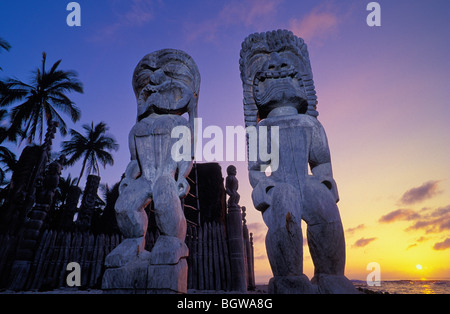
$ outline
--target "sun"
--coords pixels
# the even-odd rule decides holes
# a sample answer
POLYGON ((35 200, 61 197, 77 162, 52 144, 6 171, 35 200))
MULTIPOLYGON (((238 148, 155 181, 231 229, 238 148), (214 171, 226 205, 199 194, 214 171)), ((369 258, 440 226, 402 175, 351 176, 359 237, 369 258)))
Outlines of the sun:
POLYGON ((422 270, 423 269, 422 265, 418 264, 416 266, 417 270, 422 270))

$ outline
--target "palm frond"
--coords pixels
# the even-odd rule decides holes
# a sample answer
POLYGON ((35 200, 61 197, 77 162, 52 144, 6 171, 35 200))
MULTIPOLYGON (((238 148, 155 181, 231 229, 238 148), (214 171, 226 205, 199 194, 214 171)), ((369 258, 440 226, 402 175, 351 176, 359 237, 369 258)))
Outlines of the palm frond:
POLYGON ((60 60, 59 60, 55 62, 50 70, 50 73, 55 72, 56 68, 58 67, 62 60, 61 58, 60 60))
POLYGON ((0 37, 0 48, 5 49, 3 50, 9 51, 11 48, 11 46, 7 41, 0 37))
POLYGON ((17 163, 16 156, 16 155, 7 148, 3 146, 0 146, 0 163, 4 164, 7 166, 7 170, 5 171, 12 171, 14 170, 17 163))
POLYGON ((19 132, 22 131, 22 139, 26 138, 29 142, 33 141, 37 132, 41 143, 46 123, 50 120, 59 121, 59 131, 64 136, 67 132, 66 123, 60 114, 68 114, 73 122, 77 122, 80 118, 81 114, 80 109, 65 95, 70 92, 83 93, 83 85, 77 78, 77 73, 73 71, 58 70, 61 60, 56 61, 51 67, 50 70, 46 70, 47 54, 43 52, 40 66, 36 70, 32 72, 34 75, 29 83, 25 83, 19 80, 11 78, 4 81, 0 81, 0 107, 10 106, 18 102, 21 102, 11 109, 11 130, 19 132))

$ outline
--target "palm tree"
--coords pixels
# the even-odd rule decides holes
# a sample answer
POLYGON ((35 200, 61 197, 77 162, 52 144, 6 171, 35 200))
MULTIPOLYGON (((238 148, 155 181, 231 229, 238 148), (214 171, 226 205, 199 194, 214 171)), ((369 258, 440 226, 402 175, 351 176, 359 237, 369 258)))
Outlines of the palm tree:
MULTIPOLYGON (((1 47, 0 52, 3 48, 3 50, 10 51, 8 50, 12 47, 11 46, 7 41, 0 37, 0 49, 1 47)), ((2 71, 2 69, 0 66, 0 71, 2 71)))
POLYGON ((5 165, 6 169, 0 168, 0 186, 2 186, 8 183, 6 179, 5 181, 6 176, 6 172, 10 172, 14 171, 17 162, 15 154, 11 152, 8 148, 1 146, 0 147, 0 163, 5 165))
MULTIPOLYGON (((6 165, 6 169, 0 168, 0 187, 8 182, 5 180, 6 176, 6 172, 10 172, 14 171, 15 166, 17 162, 15 154, 6 147, 0 145, 0 164, 6 165)), ((8 135, 8 128, 3 125, 3 120, 6 116, 6 110, 0 110, 0 142, 1 144, 8 135)))
POLYGON ((2 109, 0 111, 0 143, 4 143, 3 142, 8 136, 8 128, 3 120, 7 115, 7 111, 2 109))
POLYGON ((85 131, 85 136, 72 129, 70 130, 71 140, 62 142, 62 153, 68 157, 67 164, 72 165, 77 161, 83 158, 82 168, 78 179, 77 186, 78 186, 87 164, 88 174, 96 173, 100 176, 99 161, 105 168, 107 164, 113 165, 114 161, 112 156, 108 151, 118 151, 118 145, 113 137, 105 133, 110 129, 103 121, 94 126, 94 121, 90 124, 85 124, 82 126, 85 131))
POLYGON ((55 206, 59 209, 65 205, 69 195, 71 187, 76 185, 77 181, 78 183, 78 178, 72 178, 70 174, 68 174, 67 178, 61 177, 60 178, 58 185, 58 187, 55 194, 54 201, 57 206, 55 206))
POLYGON ((66 124, 56 109, 64 113, 69 115, 74 123, 80 119, 80 111, 70 99, 65 94, 73 91, 83 94, 83 88, 82 83, 78 81, 76 72, 72 71, 57 70, 61 60, 56 61, 48 72, 45 66, 46 64, 46 53, 44 52, 42 56, 42 66, 33 72, 34 76, 30 83, 28 84, 16 79, 10 78, 4 82, 0 82, 0 107, 9 106, 19 101, 25 101, 11 109, 11 126, 12 134, 20 130, 23 130, 22 139, 27 139, 29 144, 33 141, 38 131, 41 145, 44 131, 45 123, 51 120, 59 122, 59 130, 62 135, 66 135, 67 131, 66 124))
POLYGON ((120 181, 111 186, 113 187, 111 189, 107 184, 101 185, 100 188, 103 193, 103 199, 106 204, 105 205, 101 218, 101 222, 99 226, 101 230, 98 230, 102 233, 111 234, 115 233, 120 232, 118 228, 114 206, 119 195, 119 191, 120 181))

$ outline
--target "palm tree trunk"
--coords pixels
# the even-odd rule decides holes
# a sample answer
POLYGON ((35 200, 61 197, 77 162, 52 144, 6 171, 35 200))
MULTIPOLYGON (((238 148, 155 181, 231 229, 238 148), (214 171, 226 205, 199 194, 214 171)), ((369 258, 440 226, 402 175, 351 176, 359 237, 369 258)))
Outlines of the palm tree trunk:
POLYGON ((98 163, 98 159, 96 159, 96 166, 97 170, 97 174, 100 178, 100 172, 98 163))
POLYGON ((87 155, 84 159, 82 167, 79 178, 78 179, 76 186, 78 187, 81 180, 81 178, 83 174, 87 160, 87 155))

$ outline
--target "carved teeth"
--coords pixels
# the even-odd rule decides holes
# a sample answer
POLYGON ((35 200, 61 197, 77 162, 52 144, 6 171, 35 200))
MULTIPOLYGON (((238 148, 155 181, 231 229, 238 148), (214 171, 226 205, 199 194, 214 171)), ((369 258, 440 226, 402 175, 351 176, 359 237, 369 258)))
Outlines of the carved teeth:
POLYGON ((267 79, 279 79, 289 77, 293 79, 295 79, 293 78, 299 79, 299 75, 297 71, 294 70, 296 69, 291 69, 287 71, 273 71, 259 72, 255 75, 254 84, 256 87, 260 82, 264 82, 267 79))

